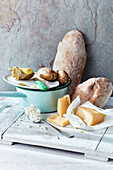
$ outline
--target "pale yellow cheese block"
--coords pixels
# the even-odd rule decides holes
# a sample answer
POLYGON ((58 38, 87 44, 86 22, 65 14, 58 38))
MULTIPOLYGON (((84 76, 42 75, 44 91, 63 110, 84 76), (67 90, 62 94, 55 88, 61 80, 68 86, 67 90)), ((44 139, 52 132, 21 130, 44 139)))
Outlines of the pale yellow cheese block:
POLYGON ((88 108, 84 107, 78 107, 78 109, 76 113, 76 115, 82 119, 86 125, 91 126, 95 125, 104 121, 104 119, 105 115, 93 109, 88 108))
POLYGON ((60 126, 64 127, 65 126, 69 124, 69 120, 66 118, 59 116, 58 116, 54 114, 51 115, 51 116, 47 118, 47 121, 57 125, 60 126))
POLYGON ((70 96, 68 94, 63 97, 58 99, 57 108, 57 114, 60 116, 64 116, 62 115, 66 114, 67 109, 70 104, 70 96))

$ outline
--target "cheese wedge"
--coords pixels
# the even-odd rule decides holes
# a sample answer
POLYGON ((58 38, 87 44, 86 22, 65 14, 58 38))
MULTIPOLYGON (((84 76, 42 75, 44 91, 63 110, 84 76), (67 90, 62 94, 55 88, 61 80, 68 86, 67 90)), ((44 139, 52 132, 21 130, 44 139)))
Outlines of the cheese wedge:
POLYGON ((51 116, 47 118, 47 121, 57 125, 60 126, 64 127, 65 126, 69 124, 69 120, 66 118, 59 116, 58 116, 54 114, 51 115, 51 116))
POLYGON ((67 109, 70 104, 70 96, 68 94, 63 97, 58 99, 57 108, 57 114, 60 116, 64 116, 62 115, 66 114, 67 109))
POLYGON ((84 107, 78 107, 78 109, 76 113, 76 115, 82 119, 87 126, 93 126, 100 123, 104 121, 104 119, 105 115, 93 109, 88 108, 84 107))

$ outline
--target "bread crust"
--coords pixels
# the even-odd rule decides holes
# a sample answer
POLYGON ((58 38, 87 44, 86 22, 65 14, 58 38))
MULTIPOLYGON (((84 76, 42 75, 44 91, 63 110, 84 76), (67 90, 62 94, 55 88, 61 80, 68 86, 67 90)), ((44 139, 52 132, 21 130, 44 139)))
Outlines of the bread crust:
POLYGON ((63 39, 59 44, 57 49, 57 53, 55 58, 53 66, 53 70, 58 71, 56 70, 61 70, 66 71, 69 77, 71 78, 72 82, 68 89, 68 94, 72 94, 76 86, 80 83, 84 67, 85 67, 87 55, 85 48, 85 44, 83 36, 78 30, 72 30, 65 35, 63 39))
POLYGON ((78 96, 79 96, 81 100, 81 104, 85 103, 85 102, 89 101, 95 105, 102 108, 104 107, 106 103, 110 96, 111 96, 112 92, 113 89, 112 84, 109 79, 103 78, 104 77, 100 77, 98 78, 91 78, 84 82, 80 84, 76 87, 74 92, 72 96, 72 101, 78 96))

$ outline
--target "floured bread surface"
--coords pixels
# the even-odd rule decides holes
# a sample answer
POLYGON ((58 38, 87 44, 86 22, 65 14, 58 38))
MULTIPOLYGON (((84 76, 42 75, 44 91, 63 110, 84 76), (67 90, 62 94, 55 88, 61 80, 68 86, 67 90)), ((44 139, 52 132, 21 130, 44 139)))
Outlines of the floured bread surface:
POLYGON ((68 32, 64 37, 62 41, 59 43, 55 60, 53 66, 53 70, 63 70, 67 72, 69 76, 72 80, 72 82, 68 89, 68 93, 71 95, 76 86, 80 83, 84 67, 85 67, 86 62, 86 58, 87 54, 85 48, 85 43, 83 37, 83 36, 80 32, 76 30, 71 30, 73 31, 68 32))
POLYGON ((91 78, 84 82, 80 84, 76 87, 74 92, 72 96, 72 101, 78 96, 80 97, 81 103, 82 104, 88 101, 89 101, 95 105, 102 108, 104 107, 109 97, 111 96, 112 92, 113 89, 112 84, 108 79, 101 77, 97 78, 91 78))

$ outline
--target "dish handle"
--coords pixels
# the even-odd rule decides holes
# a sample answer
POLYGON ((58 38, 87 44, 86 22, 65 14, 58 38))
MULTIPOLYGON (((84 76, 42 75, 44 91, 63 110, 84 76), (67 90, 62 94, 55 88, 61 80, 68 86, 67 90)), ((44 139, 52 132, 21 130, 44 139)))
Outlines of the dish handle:
POLYGON ((28 96, 26 94, 19 92, 13 91, 15 92, 9 91, 2 91, 4 92, 0 92, 0 97, 13 97, 26 98, 28 96))

